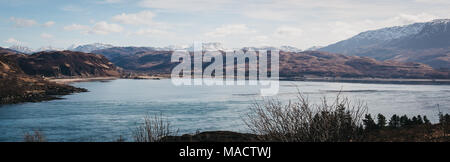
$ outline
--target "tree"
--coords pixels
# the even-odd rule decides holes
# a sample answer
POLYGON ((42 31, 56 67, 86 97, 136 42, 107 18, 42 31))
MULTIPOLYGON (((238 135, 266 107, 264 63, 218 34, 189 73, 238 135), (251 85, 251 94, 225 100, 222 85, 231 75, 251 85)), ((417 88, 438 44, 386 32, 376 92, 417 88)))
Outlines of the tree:
POLYGON ((431 123, 429 119, 428 120, 427 116, 424 115, 423 118, 424 124, 429 125, 431 125, 431 123))
POLYGON ((405 127, 411 125, 411 120, 405 115, 404 115, 400 117, 400 125, 401 127, 405 127))
POLYGON ((415 116, 413 116, 411 120, 411 125, 418 125, 418 118, 415 116))
POLYGON ((386 117, 381 114, 378 114, 377 117, 377 121, 378 119, 377 124, 378 128, 384 128, 386 125, 386 117))
POLYGON ((377 128, 377 126, 370 114, 366 114, 365 117, 365 119, 363 119, 363 123, 365 126, 366 130, 373 130, 377 128))
POLYGON ((439 112, 439 122, 442 124, 446 124, 450 123, 450 115, 449 114, 445 114, 445 115, 441 112, 439 112))
POLYGON ((420 125, 424 124, 424 122, 420 114, 419 116, 418 114, 417 119, 417 124, 420 125))
POLYGON ((389 122, 389 127, 393 128, 397 128, 401 126, 400 123, 400 117, 395 114, 391 117, 391 118, 389 122))

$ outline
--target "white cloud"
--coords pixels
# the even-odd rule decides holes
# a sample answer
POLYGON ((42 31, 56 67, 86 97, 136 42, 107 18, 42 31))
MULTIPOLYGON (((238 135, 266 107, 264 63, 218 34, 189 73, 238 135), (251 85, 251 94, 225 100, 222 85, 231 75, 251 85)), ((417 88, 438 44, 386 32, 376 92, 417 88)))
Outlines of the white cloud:
POLYGON ((9 38, 9 39, 4 41, 5 43, 12 44, 21 44, 23 43, 19 41, 14 38, 9 38))
POLYGON ((400 14, 397 16, 393 18, 387 20, 385 23, 386 26, 401 25, 405 25, 420 22, 425 22, 433 20, 438 18, 438 16, 426 13, 420 13, 420 14, 413 15, 415 14, 400 14))
POLYGON ((212 37, 223 37, 233 35, 249 34, 257 31, 251 30, 244 24, 232 24, 230 25, 225 25, 215 29, 214 31, 209 32, 205 33, 205 36, 212 37))
POLYGON ((89 30, 89 33, 104 35, 106 35, 110 33, 114 33, 123 31, 123 27, 119 26, 121 25, 110 23, 108 23, 104 21, 100 21, 100 22, 95 23, 93 27, 89 30))
POLYGON ((278 21, 283 20, 289 20, 291 16, 290 13, 285 12, 278 10, 279 11, 267 10, 247 10, 242 14, 245 16, 252 18, 266 20, 274 20, 278 21))
POLYGON ((76 24, 72 24, 64 27, 64 30, 69 31, 80 31, 80 33, 87 34, 91 34, 106 35, 112 33, 122 32, 124 30, 123 27, 117 24, 111 23, 109 23, 105 21, 99 21, 101 22, 96 22, 92 27, 84 25, 76 24))
POLYGON ((53 35, 47 33, 43 33, 39 36, 44 39, 49 39, 53 38, 53 35))
POLYGON ((450 1, 446 0, 414 0, 419 3, 432 4, 450 4, 450 1))
POLYGON ((280 37, 298 37, 302 35, 303 31, 302 29, 296 27, 286 26, 282 26, 280 27, 279 27, 275 30, 274 35, 280 37))
POLYGON ((53 21, 49 21, 47 22, 43 24, 41 24, 45 27, 50 27, 54 25, 56 23, 53 21))
POLYGON ((184 0, 183 1, 177 0, 141 0, 139 4, 140 6, 150 8, 166 9, 180 11, 206 11, 204 10, 210 11, 219 9, 223 7, 227 4, 231 3, 231 1, 227 0, 188 0, 190 1, 184 0))
POLYGON ((31 19, 27 19, 19 18, 11 17, 10 19, 13 23, 14 21, 15 26, 18 27, 30 27, 37 24, 37 22, 36 21, 31 19))
POLYGON ((98 1, 98 3, 105 4, 112 4, 124 2, 121 0, 100 0, 102 1, 98 1))
POLYGON ((155 15, 155 14, 150 11, 144 11, 137 13, 133 13, 129 14, 123 13, 119 15, 114 16, 112 19, 113 20, 120 23, 124 24, 137 25, 149 25, 153 24, 152 20, 155 15))
POLYGON ((63 29, 67 31, 73 31, 80 30, 84 31, 89 30, 89 26, 77 24, 72 24, 67 26, 66 27, 65 25, 63 29))
POLYGON ((135 34, 141 36, 155 36, 157 35, 162 36, 172 36, 173 34, 173 33, 162 30, 154 29, 141 29, 134 33, 135 34))

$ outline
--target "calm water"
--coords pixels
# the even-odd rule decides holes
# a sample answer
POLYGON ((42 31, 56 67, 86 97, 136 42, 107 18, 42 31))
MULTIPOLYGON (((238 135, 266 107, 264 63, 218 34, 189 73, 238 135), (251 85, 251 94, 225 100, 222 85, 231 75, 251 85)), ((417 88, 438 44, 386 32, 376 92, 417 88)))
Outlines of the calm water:
MULTIPOLYGON (((90 82, 74 83, 75 86, 86 88, 91 92, 63 96, 66 99, 35 103, 29 103, 4 106, 0 107, 0 141, 22 141, 24 133, 36 129, 41 130, 49 141, 111 141, 122 135, 128 140, 132 140, 130 131, 135 127, 137 122, 141 122, 145 114, 161 113, 170 120, 174 128, 179 128, 179 134, 211 130, 228 130, 246 132, 245 126, 242 121, 243 115, 248 112, 248 107, 251 103, 261 100, 258 87, 252 86, 213 87, 201 86, 186 86, 176 87, 172 85, 170 80, 116 80, 108 82, 90 82)), ((283 101, 295 99, 297 94, 297 89, 306 94, 311 101, 316 102, 321 97, 334 97, 339 90, 346 91, 342 94, 354 100, 361 99, 367 102, 370 113, 382 113, 388 116, 393 114, 426 115, 433 121, 437 121, 438 105, 441 112, 450 112, 450 85, 410 85, 339 83, 282 81, 278 98, 283 101)))

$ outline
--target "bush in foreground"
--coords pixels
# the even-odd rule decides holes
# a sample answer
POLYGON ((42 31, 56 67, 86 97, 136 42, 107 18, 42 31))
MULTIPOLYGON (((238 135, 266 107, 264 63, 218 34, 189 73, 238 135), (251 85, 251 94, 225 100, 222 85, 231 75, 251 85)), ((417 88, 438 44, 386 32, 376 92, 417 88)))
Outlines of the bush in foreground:
POLYGON ((41 131, 37 130, 34 130, 31 134, 27 132, 26 134, 25 132, 24 138, 24 142, 46 142, 45 136, 44 135, 41 131))
POLYGON ((144 117, 144 122, 140 125, 135 128, 132 133, 135 142, 162 142, 161 139, 168 136, 172 136, 177 134, 177 131, 173 131, 171 128, 170 122, 166 119, 160 114, 158 117, 158 115, 150 116, 148 115, 144 117))
POLYGON ((347 98, 342 98, 338 95, 330 105, 324 96, 321 103, 317 105, 311 104, 305 96, 299 94, 297 102, 290 102, 284 106, 279 100, 269 100, 262 103, 255 103, 250 108, 251 111, 244 120, 246 124, 252 132, 260 136, 263 141, 299 142, 337 142, 360 141, 363 137, 362 117, 367 113, 367 106, 362 102, 353 103, 347 98))

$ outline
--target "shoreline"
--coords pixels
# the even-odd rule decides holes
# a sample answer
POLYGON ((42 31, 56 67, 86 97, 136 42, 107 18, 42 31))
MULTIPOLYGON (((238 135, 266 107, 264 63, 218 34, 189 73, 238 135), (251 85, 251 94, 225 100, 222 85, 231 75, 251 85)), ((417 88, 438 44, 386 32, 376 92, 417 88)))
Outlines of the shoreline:
MULTIPOLYGON (((279 77, 279 81, 301 81, 320 82, 324 82, 347 83, 358 83, 381 84, 399 84, 420 85, 450 85, 450 79, 418 79, 396 78, 345 78, 323 77, 279 77)), ((170 76, 163 75, 161 76, 155 76, 139 75, 141 76, 127 77, 91 77, 85 78, 81 77, 67 78, 45 78, 45 80, 56 83, 63 84, 68 84, 76 82, 80 82, 103 81, 107 81, 119 79, 145 80, 153 80, 170 79, 170 76)))
POLYGON ((395 78, 344 78, 324 77, 280 77, 280 80, 285 81, 303 81, 322 82, 326 82, 347 83, 362 83, 381 84, 393 84, 426 85, 450 85, 450 79, 417 79, 395 78))
POLYGON ((45 78, 45 80, 56 83, 63 84, 68 84, 76 82, 83 82, 100 81, 107 81, 111 80, 120 79, 120 77, 97 77, 83 78, 79 77, 81 78, 45 78))

